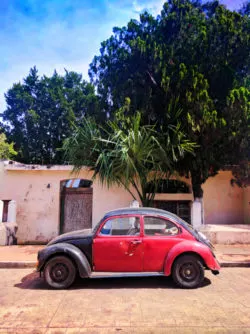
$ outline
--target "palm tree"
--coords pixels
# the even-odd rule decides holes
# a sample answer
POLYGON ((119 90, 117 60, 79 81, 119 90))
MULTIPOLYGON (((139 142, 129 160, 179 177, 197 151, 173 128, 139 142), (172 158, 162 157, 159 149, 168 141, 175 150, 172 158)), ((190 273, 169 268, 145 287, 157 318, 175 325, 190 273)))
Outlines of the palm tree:
POLYGON ((93 179, 99 176, 100 181, 109 187, 114 184, 124 187, 131 195, 134 199, 139 198, 143 206, 150 206, 154 198, 157 187, 158 181, 163 178, 169 178, 174 171, 174 166, 177 161, 184 156, 185 152, 193 152, 194 145, 187 140, 181 130, 180 125, 175 126, 169 125, 167 131, 159 130, 157 132, 155 126, 150 125, 146 126, 141 124, 141 114, 138 113, 134 116, 126 118, 117 116, 114 121, 108 121, 106 126, 99 126, 91 119, 85 119, 81 127, 76 127, 73 135, 64 142, 63 148, 67 161, 74 165, 74 170, 78 171, 84 166, 90 167, 94 172, 93 179), (148 186, 150 180, 150 186, 148 186))

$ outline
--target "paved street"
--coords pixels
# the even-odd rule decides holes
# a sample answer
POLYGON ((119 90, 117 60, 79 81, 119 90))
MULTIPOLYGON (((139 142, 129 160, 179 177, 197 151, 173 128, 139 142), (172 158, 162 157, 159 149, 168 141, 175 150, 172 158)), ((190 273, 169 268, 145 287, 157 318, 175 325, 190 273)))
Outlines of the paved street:
POLYGON ((250 268, 224 268, 219 276, 214 276, 207 271, 205 285, 197 290, 186 290, 176 289, 171 279, 159 278, 143 278, 109 279, 86 281, 78 281, 70 290, 64 291, 49 290, 37 274, 28 269, 0 269, 0 333, 122 333, 238 333, 250 333, 250 268))

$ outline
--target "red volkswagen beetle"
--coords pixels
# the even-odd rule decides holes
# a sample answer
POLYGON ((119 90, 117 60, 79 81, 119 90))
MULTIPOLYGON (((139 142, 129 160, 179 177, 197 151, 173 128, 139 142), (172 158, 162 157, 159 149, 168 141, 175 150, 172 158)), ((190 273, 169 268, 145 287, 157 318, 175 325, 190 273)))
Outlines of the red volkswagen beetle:
POLYGON ((126 208, 112 211, 106 214, 92 231, 86 230, 75 231, 61 235, 52 240, 43 250, 39 251, 37 270, 44 273, 44 277, 49 286, 60 289, 69 287, 74 282, 77 272, 81 278, 94 278, 106 276, 139 275, 157 275, 172 276, 177 285, 183 288, 196 288, 201 284, 204 278, 204 269, 209 269, 215 274, 219 274, 220 266, 212 250, 212 246, 208 239, 179 217, 167 211, 150 208, 126 208))

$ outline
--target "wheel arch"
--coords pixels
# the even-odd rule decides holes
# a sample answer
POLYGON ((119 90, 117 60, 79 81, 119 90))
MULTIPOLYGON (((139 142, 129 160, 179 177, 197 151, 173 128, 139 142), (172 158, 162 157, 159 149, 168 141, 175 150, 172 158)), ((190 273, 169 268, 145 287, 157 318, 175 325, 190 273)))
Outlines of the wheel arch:
POLYGON ((201 252, 196 251, 196 247, 189 247, 185 245, 182 247, 181 245, 177 245, 177 247, 175 247, 167 254, 164 265, 164 273, 166 276, 170 276, 171 275, 173 266, 175 261, 182 256, 187 255, 191 255, 197 257, 201 262, 205 269, 208 269, 209 267, 206 260, 201 252))
POLYGON ((205 262, 205 261, 201 255, 194 251, 186 251, 182 253, 181 253, 175 257, 172 263, 171 267, 171 271, 172 273, 172 269, 174 265, 174 264, 180 257, 188 255, 193 256, 200 260, 200 261, 205 268, 207 268, 207 266, 205 262))
POLYGON ((53 258, 58 256, 62 256, 66 257, 70 260, 72 261, 72 262, 75 266, 78 271, 78 266, 74 258, 68 254, 64 252, 59 252, 61 251, 57 252, 48 256, 42 266, 42 267, 38 270, 43 271, 46 264, 49 261, 53 258))
POLYGON ((41 272, 42 271, 43 271, 45 266, 48 261, 54 257, 59 256, 64 256, 70 259, 76 267, 77 271, 82 278, 91 276, 91 268, 88 260, 85 254, 79 249, 73 245, 65 243, 59 243, 44 248, 43 250, 39 252, 38 257, 38 265, 37 270, 41 272))

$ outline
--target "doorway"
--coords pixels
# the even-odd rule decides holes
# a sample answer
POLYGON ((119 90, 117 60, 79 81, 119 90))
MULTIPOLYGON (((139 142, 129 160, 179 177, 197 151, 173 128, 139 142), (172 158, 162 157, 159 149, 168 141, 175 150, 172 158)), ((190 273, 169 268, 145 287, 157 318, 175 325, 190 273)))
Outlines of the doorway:
POLYGON ((84 179, 70 179, 61 181, 60 186, 60 234, 82 229, 92 229, 92 217, 93 195, 92 181, 84 179))

